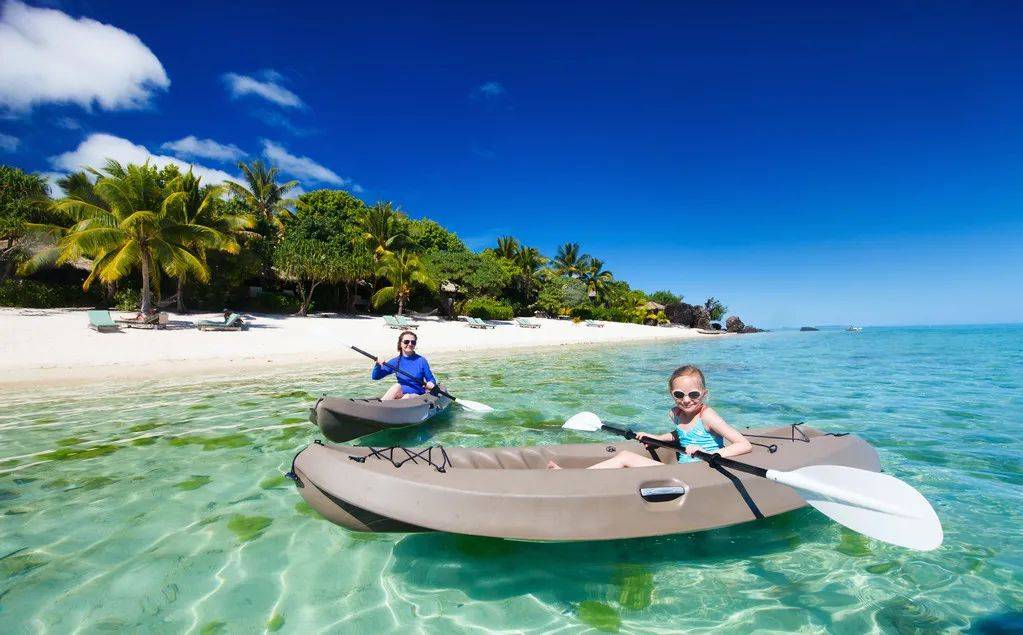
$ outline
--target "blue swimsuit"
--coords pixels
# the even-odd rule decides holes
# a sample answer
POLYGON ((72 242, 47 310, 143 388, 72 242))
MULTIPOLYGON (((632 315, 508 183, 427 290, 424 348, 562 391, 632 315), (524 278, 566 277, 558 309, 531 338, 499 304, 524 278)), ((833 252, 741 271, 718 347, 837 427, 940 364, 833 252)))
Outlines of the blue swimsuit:
MULTIPOLYGON (((724 441, 722 437, 708 431, 699 415, 695 418, 693 427, 687 432, 679 426, 679 414, 672 414, 672 420, 675 425, 675 431, 678 436, 678 441, 683 449, 688 445, 698 445, 704 452, 711 453, 724 447, 724 441)), ((680 452, 678 461, 682 464, 701 460, 694 457, 691 457, 684 452, 680 452)))

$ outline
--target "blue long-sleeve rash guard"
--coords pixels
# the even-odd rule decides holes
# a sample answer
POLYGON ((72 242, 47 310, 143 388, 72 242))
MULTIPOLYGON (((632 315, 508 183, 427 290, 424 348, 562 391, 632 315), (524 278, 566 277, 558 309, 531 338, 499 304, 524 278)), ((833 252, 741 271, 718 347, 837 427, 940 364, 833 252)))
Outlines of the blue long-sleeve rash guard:
MULTIPOLYGON (((404 394, 424 394, 426 390, 423 384, 426 381, 437 383, 426 359, 418 354, 414 354, 408 358, 400 355, 388 361, 388 365, 399 368, 417 379, 413 380, 401 374, 397 374, 397 381, 401 386, 404 394)), ((374 365, 371 376, 375 381, 390 375, 393 371, 380 365, 374 365)))

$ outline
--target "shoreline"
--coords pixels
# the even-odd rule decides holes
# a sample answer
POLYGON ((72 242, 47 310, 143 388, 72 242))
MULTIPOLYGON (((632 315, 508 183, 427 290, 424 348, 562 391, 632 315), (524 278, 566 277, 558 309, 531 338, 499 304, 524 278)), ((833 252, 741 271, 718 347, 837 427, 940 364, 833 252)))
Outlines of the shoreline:
MULTIPOLYGON (((247 372, 296 369, 325 363, 340 369, 356 369, 371 362, 344 346, 351 343, 379 354, 393 349, 397 331, 385 327, 382 316, 302 317, 266 314, 244 314, 250 329, 238 332, 200 332, 193 326, 197 320, 221 318, 220 314, 170 314, 170 329, 157 331, 124 328, 118 333, 98 333, 89 329, 86 309, 19 309, 1 308, 0 321, 0 392, 26 388, 93 384, 112 381, 148 381, 200 374, 225 375, 247 372)), ((704 335, 694 330, 608 322, 600 329, 564 320, 534 319, 542 328, 528 330, 511 323, 495 322, 495 329, 470 329, 465 323, 428 318, 417 321, 425 355, 435 363, 472 355, 506 355, 555 349, 569 345, 600 346, 721 338, 731 335, 704 335)), ((131 314, 111 311, 114 320, 131 314)))

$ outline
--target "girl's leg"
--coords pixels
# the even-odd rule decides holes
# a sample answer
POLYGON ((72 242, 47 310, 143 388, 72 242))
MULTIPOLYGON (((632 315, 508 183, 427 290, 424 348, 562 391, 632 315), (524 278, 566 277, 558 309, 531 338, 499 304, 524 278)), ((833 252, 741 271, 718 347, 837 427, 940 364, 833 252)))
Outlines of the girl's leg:
MULTIPOLYGON (((623 451, 616 456, 612 458, 591 466, 586 469, 615 469, 633 467, 639 467, 658 466, 663 464, 650 458, 641 456, 629 451, 623 451)), ((553 461, 550 461, 547 466, 548 469, 563 469, 553 461)))
POLYGON ((381 398, 381 400, 393 400, 402 398, 403 392, 400 384, 395 383, 388 390, 381 398))
POLYGON ((650 458, 639 455, 629 451, 623 451, 614 457, 589 467, 588 469, 612 469, 636 467, 641 467, 658 466, 663 464, 650 458))

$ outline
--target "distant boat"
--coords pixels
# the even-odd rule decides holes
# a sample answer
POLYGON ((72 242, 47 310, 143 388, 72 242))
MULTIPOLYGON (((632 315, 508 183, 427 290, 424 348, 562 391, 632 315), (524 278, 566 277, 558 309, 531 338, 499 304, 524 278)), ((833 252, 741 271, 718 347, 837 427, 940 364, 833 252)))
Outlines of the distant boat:
POLYGON ((860 332, 863 330, 862 327, 854 326, 849 326, 846 330, 849 332, 860 332))
POLYGON ((815 327, 809 326, 805 326, 800 328, 800 331, 805 331, 803 332, 812 331, 819 331, 819 329, 815 327))

